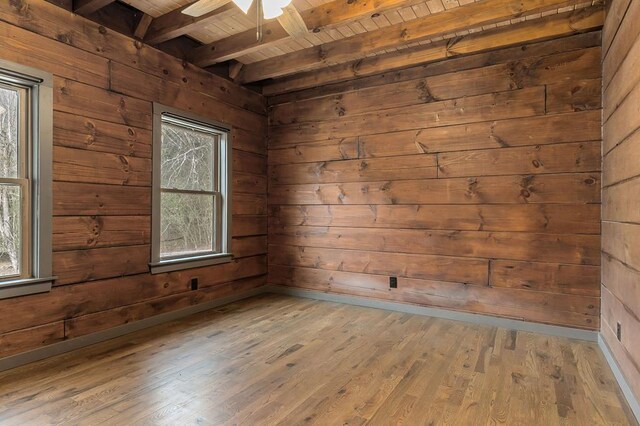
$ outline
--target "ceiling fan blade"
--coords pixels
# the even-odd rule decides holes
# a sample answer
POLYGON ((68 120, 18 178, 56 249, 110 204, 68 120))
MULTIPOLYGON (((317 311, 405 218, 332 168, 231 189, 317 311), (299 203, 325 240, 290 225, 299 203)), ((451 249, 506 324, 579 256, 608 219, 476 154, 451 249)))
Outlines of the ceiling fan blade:
POLYGON ((232 0, 200 0, 185 8, 182 13, 190 16, 197 17, 201 16, 209 12, 217 9, 223 6, 232 0))
POLYGON ((283 14, 277 18, 278 21, 289 35, 293 37, 302 35, 308 33, 308 29, 306 24, 304 20, 298 11, 294 6, 290 4, 283 9, 283 14))

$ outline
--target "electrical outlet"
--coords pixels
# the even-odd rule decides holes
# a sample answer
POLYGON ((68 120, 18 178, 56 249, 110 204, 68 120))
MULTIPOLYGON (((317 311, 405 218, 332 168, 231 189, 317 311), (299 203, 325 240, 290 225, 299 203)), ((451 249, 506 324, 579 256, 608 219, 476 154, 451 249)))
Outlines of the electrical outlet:
POLYGON ((390 277, 389 284, 391 289, 392 288, 397 288, 398 286, 397 277, 390 277))
POLYGON ((191 279, 191 290, 197 290, 199 285, 199 282, 198 277, 195 277, 191 279))
POLYGON ((622 333, 622 326, 620 322, 617 322, 616 333, 618 341, 621 341, 622 333))

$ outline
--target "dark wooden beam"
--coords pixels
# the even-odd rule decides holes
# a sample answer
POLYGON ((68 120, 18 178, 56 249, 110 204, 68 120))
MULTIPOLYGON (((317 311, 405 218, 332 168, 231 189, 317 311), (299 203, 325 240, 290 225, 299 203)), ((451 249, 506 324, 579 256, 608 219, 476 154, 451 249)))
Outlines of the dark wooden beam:
POLYGON ((439 42, 341 64, 311 72, 302 73, 266 83, 263 88, 263 94, 267 96, 295 91, 356 78, 389 72, 393 70, 438 61, 449 58, 492 50, 581 33, 601 28, 604 21, 604 12, 601 6, 595 6, 576 11, 568 12, 476 33, 439 42))
MULTIPOLYGON (((191 62, 204 67, 248 54, 269 46, 290 36, 278 21, 271 21, 264 24, 262 40, 257 41, 255 28, 250 29, 226 38, 203 46, 194 50, 190 55, 191 62)), ((379 13, 396 8, 411 6, 425 2, 421 0, 389 0, 367 1, 362 2, 356 1, 335 0, 320 6, 300 12, 302 18, 310 30, 316 33, 336 26, 351 21, 370 16, 375 13, 379 13)))
POLYGON ((223 18, 229 12, 236 10, 238 9, 233 3, 229 3, 219 8, 201 16, 197 17, 190 16, 182 13, 184 9, 196 2, 193 1, 179 8, 158 17, 151 23, 144 41, 149 44, 158 44, 170 40, 197 30, 209 24, 212 18, 223 18))
POLYGON ((241 70, 244 65, 243 63, 237 61, 231 60, 233 61, 229 61, 229 78, 233 80, 234 79, 236 78, 241 71, 241 70))
POLYGON ((362 33, 343 39, 253 63, 244 67, 237 80, 242 83, 258 81, 315 69, 325 66, 357 59, 367 54, 377 53, 389 48, 395 48, 411 43, 451 35, 458 32, 534 14, 581 3, 583 0, 481 0, 481 1, 430 15, 417 19, 389 26, 373 31, 362 33))
POLYGON ((117 0, 74 0, 74 12, 78 14, 85 15, 89 15, 116 1, 117 0))
POLYGON ((134 37, 140 39, 144 39, 145 36, 153 20, 153 17, 145 13, 143 13, 134 31, 134 37))

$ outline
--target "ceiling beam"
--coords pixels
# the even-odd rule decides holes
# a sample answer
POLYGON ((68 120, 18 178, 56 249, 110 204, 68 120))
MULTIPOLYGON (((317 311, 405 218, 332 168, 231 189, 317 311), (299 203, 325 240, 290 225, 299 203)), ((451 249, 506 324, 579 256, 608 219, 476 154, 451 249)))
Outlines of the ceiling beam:
POLYGON ((454 34, 458 32, 529 15, 580 3, 584 0, 481 0, 481 1, 401 23, 381 28, 374 31, 361 33, 353 36, 246 65, 236 80, 241 83, 253 82, 309 70, 361 58, 366 55, 379 52, 411 43, 454 34))
POLYGON ((591 7, 526 21, 516 24, 475 33, 439 42, 363 59, 311 72, 298 74, 265 84, 263 88, 263 94, 268 96, 301 90, 318 86, 381 73, 410 66, 420 65, 449 58, 551 39, 600 29, 604 22, 604 9, 600 6, 591 7))
POLYGON ((142 15, 135 28, 134 33, 134 37, 140 39, 144 39, 149 27, 153 21, 153 17, 143 12, 142 15))
POLYGON ((234 79, 239 73, 244 65, 244 64, 241 63, 236 61, 230 61, 229 64, 229 68, 228 72, 229 78, 234 79))
POLYGON ((108 5, 115 2, 115 0, 74 0, 73 4, 74 8, 74 12, 81 15, 87 15, 91 14, 108 5))
MULTIPOLYGON (((290 36, 276 20, 264 23, 262 40, 257 41, 255 28, 250 29, 218 41, 197 48, 189 55, 191 62, 199 66, 204 67, 248 54, 269 46, 290 36)), ((376 13, 381 13, 392 9, 411 6, 424 3, 424 0, 387 0, 357 1, 334 0, 314 8, 299 12, 310 30, 316 33, 340 24, 370 16, 376 13)))
POLYGON ((154 19, 148 31, 144 41, 149 44, 158 44, 170 40, 197 30, 209 24, 212 18, 222 18, 227 13, 239 9, 231 2, 219 8, 198 17, 190 16, 182 13, 182 11, 196 2, 197 0, 189 3, 179 8, 158 17, 154 19))

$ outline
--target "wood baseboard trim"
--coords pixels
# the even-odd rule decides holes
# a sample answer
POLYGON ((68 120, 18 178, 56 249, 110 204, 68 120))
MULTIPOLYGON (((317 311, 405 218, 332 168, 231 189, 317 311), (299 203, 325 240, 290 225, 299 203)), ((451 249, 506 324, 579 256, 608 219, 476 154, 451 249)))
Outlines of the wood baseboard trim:
POLYGON ((268 285, 264 287, 264 291, 274 293, 354 305, 434 317, 452 320, 529 332, 594 342, 598 341, 598 332, 568 327, 550 325, 513 319, 503 318, 488 315, 468 313, 440 308, 436 308, 404 303, 333 293, 276 285, 268 285))
POLYGON ((68 352, 138 331, 211 309, 240 300, 265 293, 263 286, 242 293, 210 301, 178 310, 161 314, 98 332, 52 344, 47 346, 0 359, 0 372, 68 352))
POLYGON ((602 352, 617 381, 620 388, 631 410, 640 423, 640 403, 636 398, 624 375, 616 362, 614 357, 602 335, 603 334, 598 333, 598 345, 602 352))

